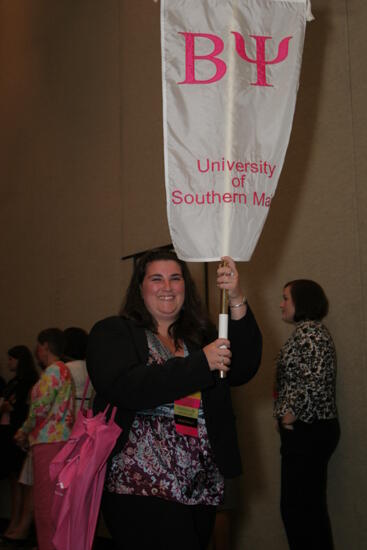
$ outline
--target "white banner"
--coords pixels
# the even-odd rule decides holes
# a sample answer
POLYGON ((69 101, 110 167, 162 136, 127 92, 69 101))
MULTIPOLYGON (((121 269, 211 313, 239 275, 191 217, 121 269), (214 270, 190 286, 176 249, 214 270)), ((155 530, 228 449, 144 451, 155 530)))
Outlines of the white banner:
POLYGON ((292 125, 300 72, 306 21, 312 19, 309 0, 161 0, 162 62, 163 87, 165 175, 168 219, 173 245, 180 258, 189 261, 214 261, 227 254, 237 260, 249 260, 255 248, 271 204, 283 164, 292 125))

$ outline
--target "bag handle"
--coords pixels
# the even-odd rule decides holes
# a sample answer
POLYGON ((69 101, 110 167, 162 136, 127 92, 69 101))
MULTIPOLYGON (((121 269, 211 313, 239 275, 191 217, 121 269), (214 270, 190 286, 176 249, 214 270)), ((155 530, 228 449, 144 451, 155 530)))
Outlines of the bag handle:
MULTIPOLYGON (((115 418, 117 411, 117 406, 113 406, 112 409, 111 414, 108 420, 107 424, 110 425, 114 423, 115 418)), ((103 414, 106 419, 106 417, 108 412, 111 406, 112 405, 108 404, 107 405, 103 411, 103 414)))
POLYGON ((83 411, 85 410, 84 405, 86 397, 90 382, 90 379, 88 375, 87 377, 84 388, 83 392, 81 405, 80 409, 83 411))
POLYGON ((117 412, 117 408, 115 405, 112 409, 112 411, 108 424, 110 425, 114 423, 115 417, 117 412))
MULTIPOLYGON (((88 375, 87 377, 84 388, 81 405, 80 409, 83 411, 85 410, 84 408, 84 404, 86 396, 90 382, 90 379, 88 375)), ((109 425, 114 423, 115 418, 117 411, 117 407, 113 406, 111 414, 109 419, 108 422, 109 425)), ((103 412, 103 415, 106 416, 108 411, 110 407, 110 403, 109 405, 108 403, 103 412)))

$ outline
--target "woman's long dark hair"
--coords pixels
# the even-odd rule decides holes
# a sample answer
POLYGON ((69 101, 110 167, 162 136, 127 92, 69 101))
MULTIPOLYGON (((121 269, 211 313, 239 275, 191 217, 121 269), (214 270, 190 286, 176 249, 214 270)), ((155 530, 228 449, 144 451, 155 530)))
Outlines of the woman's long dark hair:
POLYGON ((145 254, 137 261, 125 298, 120 314, 125 317, 134 320, 138 325, 157 332, 157 323, 146 307, 141 294, 141 285, 144 279, 146 273, 147 265, 155 261, 175 261, 180 267, 185 285, 185 298, 184 303, 177 319, 169 328, 169 333, 173 338, 177 348, 179 340, 185 340, 203 346, 216 338, 216 330, 207 313, 203 307, 194 282, 188 269, 186 263, 179 259, 173 251, 169 251, 156 249, 150 251, 145 254))
POLYGON ((26 346, 22 345, 18 345, 13 347, 8 350, 8 355, 13 358, 18 360, 16 375, 17 378, 27 383, 31 386, 36 383, 39 377, 35 364, 33 357, 30 351, 26 346))

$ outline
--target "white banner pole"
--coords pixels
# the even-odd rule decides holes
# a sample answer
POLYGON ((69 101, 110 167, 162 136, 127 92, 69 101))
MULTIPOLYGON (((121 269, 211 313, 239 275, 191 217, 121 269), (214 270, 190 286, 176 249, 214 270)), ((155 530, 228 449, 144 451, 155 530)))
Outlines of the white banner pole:
MULTIPOLYGON (((228 339, 228 322, 229 318, 228 313, 228 291, 225 289, 221 289, 220 294, 220 311, 218 321, 218 337, 228 339)), ((221 379, 226 378, 226 373, 223 371, 219 371, 219 375, 221 379)), ((226 266, 227 264, 225 261, 220 264, 222 266, 226 266)))

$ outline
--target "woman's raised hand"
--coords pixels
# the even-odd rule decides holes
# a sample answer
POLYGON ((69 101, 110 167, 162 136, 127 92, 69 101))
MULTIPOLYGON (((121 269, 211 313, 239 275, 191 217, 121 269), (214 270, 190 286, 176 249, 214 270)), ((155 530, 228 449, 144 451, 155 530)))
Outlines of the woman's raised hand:
POLYGON ((228 291, 229 305, 231 312, 231 319, 239 319, 246 314, 247 310, 245 295, 241 288, 240 284, 239 275, 235 263, 232 258, 228 256, 221 257, 222 262, 217 269, 217 285, 219 289, 228 291))
POLYGON ((203 348, 207 360, 211 371, 217 370, 227 372, 229 371, 229 367, 231 360, 230 341, 224 338, 218 338, 203 348))
POLYGON ((241 291, 239 277, 235 262, 229 256, 225 256, 221 258, 222 262, 217 269, 217 284, 218 288, 228 291, 228 295, 230 299, 234 301, 238 298, 243 298, 243 292, 241 291))

